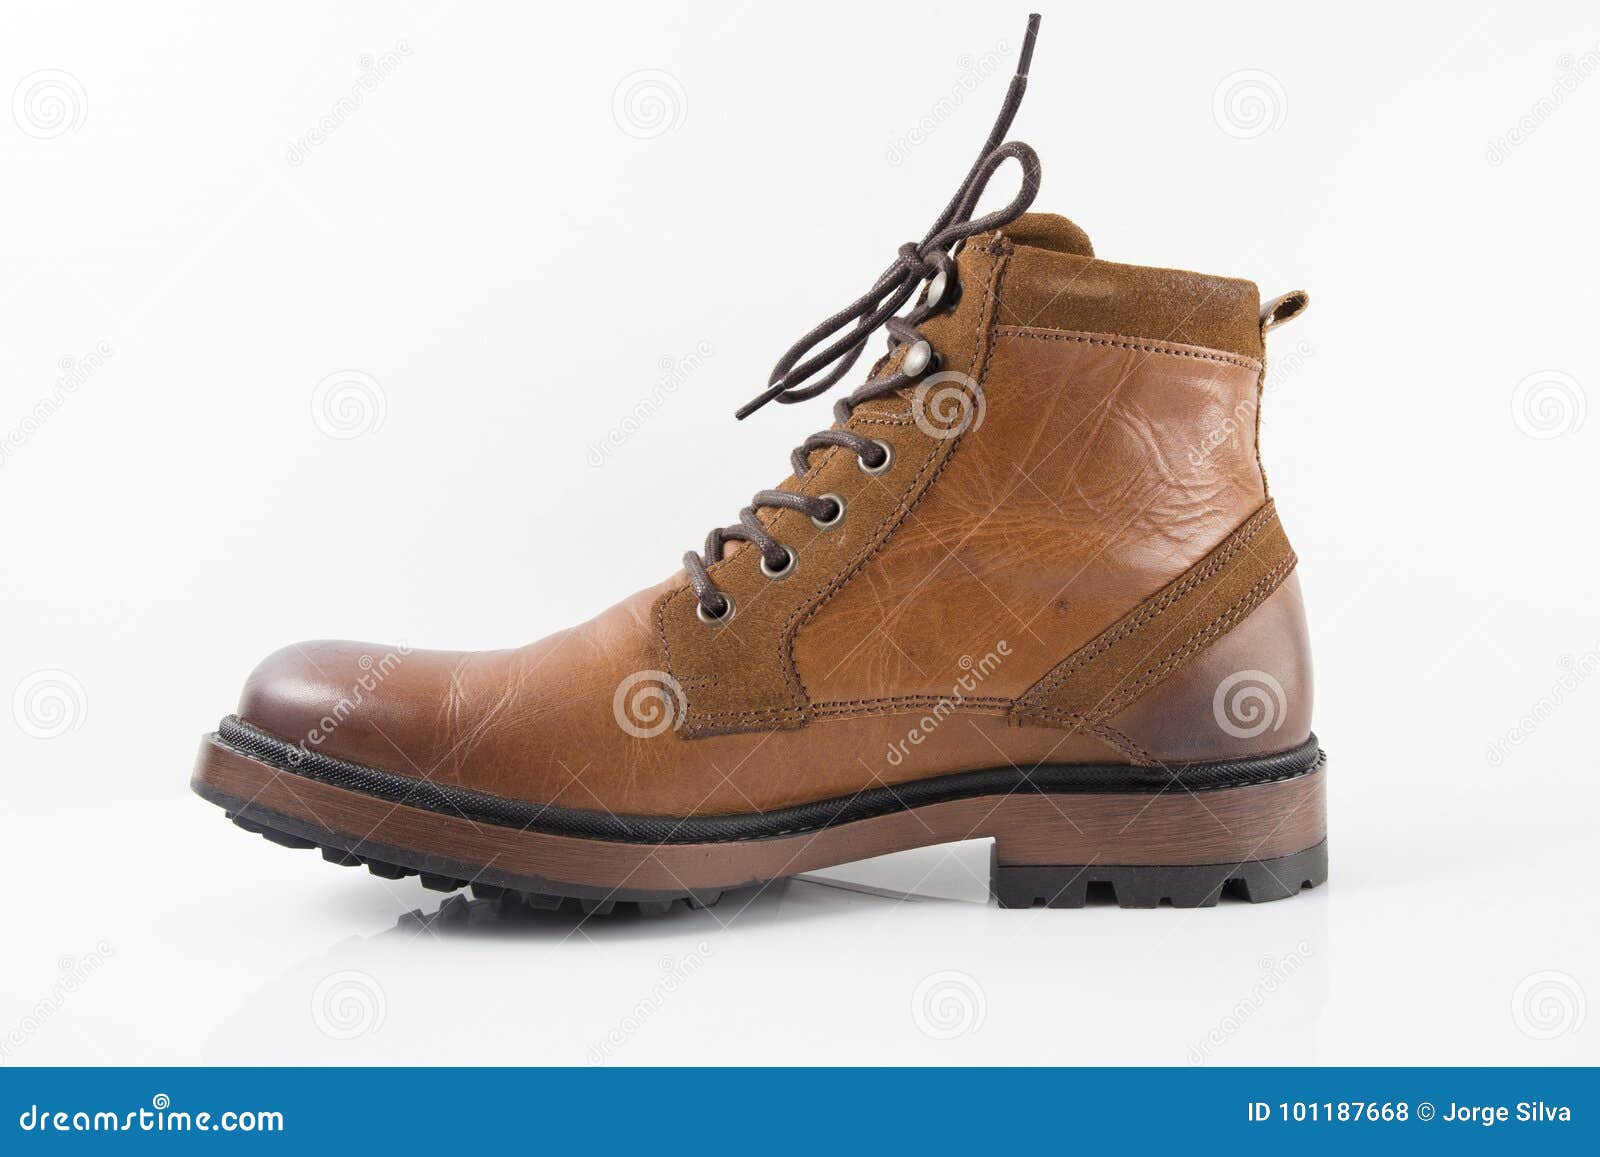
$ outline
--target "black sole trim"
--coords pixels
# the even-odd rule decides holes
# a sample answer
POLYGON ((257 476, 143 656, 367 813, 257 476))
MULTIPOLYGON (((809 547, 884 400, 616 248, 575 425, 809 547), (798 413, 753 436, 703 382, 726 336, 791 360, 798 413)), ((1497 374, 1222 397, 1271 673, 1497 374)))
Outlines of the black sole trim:
POLYGON ((942 802, 1031 790, 1042 794, 1105 793, 1157 793, 1174 789, 1194 792, 1253 786, 1290 779, 1316 771, 1326 759, 1315 736, 1289 751, 1252 759, 1153 766, 1110 764, 1045 764, 1025 771, 1010 767, 955 773, 766 812, 692 817, 628 815, 531 803, 385 771, 307 750, 228 715, 219 726, 216 742, 278 770, 392 802, 487 824, 546 834, 612 841, 663 844, 715 843, 788 836, 942 802))

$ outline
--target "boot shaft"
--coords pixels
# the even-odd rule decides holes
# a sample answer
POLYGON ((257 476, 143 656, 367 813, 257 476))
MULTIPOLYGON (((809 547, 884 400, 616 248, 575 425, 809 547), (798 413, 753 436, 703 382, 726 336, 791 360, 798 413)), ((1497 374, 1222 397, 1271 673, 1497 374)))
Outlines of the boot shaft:
MULTIPOLYGON (((1230 674, 1193 661, 1275 595, 1295 563, 1268 499, 1256 441, 1264 328, 1256 286, 1247 281, 1100 261, 1082 231, 1060 216, 1027 214, 995 233, 972 239, 957 256, 961 299, 920 327, 940 364, 914 386, 858 406, 845 426, 892 448, 889 468, 869 477, 850 453, 829 450, 784 488, 843 497, 846 519, 828 530, 791 511, 763 512, 763 522, 797 559, 791 574, 775 584, 747 552, 734 551, 711 570, 739 610, 725 631, 692 619, 688 598, 667 596, 660 607, 664 650, 688 695, 688 736, 754 730, 917 709, 996 712, 1018 723, 1090 730, 1132 757, 1157 759, 1196 728, 1165 729, 1133 710, 1150 694, 1174 695, 1196 678, 1213 683, 1230 674), (1082 654, 1111 630, 1119 642, 1082 654)), ((1267 613, 1276 626, 1255 644, 1218 653, 1252 671, 1271 659, 1285 700, 1294 687, 1294 716, 1309 716, 1308 649, 1293 587, 1267 613)), ((1218 726, 1203 757, 1234 755, 1240 739, 1218 726)), ((874 372, 893 373, 904 348, 874 372)))

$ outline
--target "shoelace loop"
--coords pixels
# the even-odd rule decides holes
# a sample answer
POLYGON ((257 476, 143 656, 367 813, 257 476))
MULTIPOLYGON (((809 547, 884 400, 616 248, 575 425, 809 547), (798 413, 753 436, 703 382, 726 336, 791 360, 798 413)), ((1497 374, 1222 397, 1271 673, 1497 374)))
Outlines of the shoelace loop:
MULTIPOLYGON (((1011 223, 1031 206, 1038 189, 1041 162, 1032 148, 1018 140, 1002 144, 1023 98, 1040 20, 1038 14, 1030 15, 1017 67, 998 116, 974 164, 922 241, 900 245, 896 258, 866 293, 804 334, 777 360, 766 389, 735 412, 742 420, 772 400, 788 405, 812 399, 835 386, 854 366, 872 335, 882 328, 888 332, 890 354, 924 340, 917 327, 929 317, 953 303, 957 291, 954 251, 964 240, 1011 223), (1006 206, 977 218, 971 215, 996 170, 1014 158, 1023 172, 1019 191, 1006 206), (896 316, 923 286, 942 274, 947 278, 942 292, 924 299, 903 316, 896 316)), ((702 553, 688 552, 682 561, 698 600, 698 616, 707 623, 726 622, 734 613, 733 601, 712 582, 707 569, 723 558, 725 543, 744 540, 760 552, 764 572, 777 581, 793 571, 794 553, 772 536, 756 514, 761 508, 788 509, 807 514, 821 530, 843 522, 844 500, 836 495, 809 496, 780 490, 758 491, 735 525, 711 530, 702 553)), ((890 451, 885 444, 842 427, 861 403, 892 393, 937 368, 937 358, 928 350, 908 371, 909 355, 893 373, 867 382, 833 406, 834 428, 811 435, 790 457, 796 478, 808 472, 810 455, 819 448, 842 447, 856 454, 864 472, 881 473, 888 467, 890 451)))

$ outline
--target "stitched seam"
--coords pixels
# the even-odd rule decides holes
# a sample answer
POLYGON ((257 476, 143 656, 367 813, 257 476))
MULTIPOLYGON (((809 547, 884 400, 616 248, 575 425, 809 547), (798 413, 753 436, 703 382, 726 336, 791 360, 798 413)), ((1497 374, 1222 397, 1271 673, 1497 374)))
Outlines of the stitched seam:
MULTIPOLYGON (((1098 722, 1080 714, 1044 708, 1036 714, 1046 716, 1050 722, 1064 724, 1068 733, 1080 733, 1096 738, 1136 763, 1148 766, 1158 762, 1150 753, 1123 732, 1103 721, 1098 722)), ((1028 718, 1034 718, 1035 712, 1029 711, 1028 718)))
MULTIPOLYGON (((940 462, 936 454, 927 461, 898 498, 879 533, 860 558, 810 598, 810 607, 803 601, 787 619, 780 634, 778 660, 792 698, 788 706, 740 710, 706 711, 689 702, 685 734, 695 734, 694 719, 743 720, 748 723, 804 721, 808 695, 793 656, 794 641, 800 627, 851 577, 872 558, 938 479, 960 440, 958 436, 940 462), (905 497, 921 486, 921 493, 908 506, 905 497), (923 479, 936 461, 938 466, 924 486, 923 479), (796 621, 803 610, 806 615, 796 621)), ((996 304, 1005 273, 1008 248, 989 274, 993 289, 986 307, 988 315, 980 327, 980 356, 984 359, 986 376, 988 355, 992 349, 996 304)), ((665 610, 670 601, 692 591, 692 583, 663 596, 658 603, 658 633, 661 637, 667 673, 673 674, 670 644, 667 637, 665 610)), ((880 424, 900 425, 911 424, 897 415, 885 417, 880 424)), ((716 686, 719 681, 714 675, 702 678, 705 686, 716 686)), ((724 558, 707 570, 713 575, 729 560, 724 558)))
POLYGON ((799 718, 804 714, 800 709, 794 708, 770 709, 703 711, 699 713, 699 718, 748 719, 764 719, 799 718))
POLYGON ((1264 394, 1267 369, 1264 359, 1262 367, 1256 378, 1254 437, 1256 462, 1262 485, 1263 493, 1270 501, 1271 493, 1267 480, 1261 449, 1262 412, 1264 404, 1264 394))
POLYGON ((909 411, 904 414, 889 414, 870 416, 862 416, 858 419, 852 418, 862 425, 905 426, 915 424, 915 417, 909 411))
MULTIPOLYGON (((969 431, 964 430, 954 439, 947 443, 948 449, 940 459, 936 454, 919 474, 918 479, 936 461, 937 467, 908 507, 901 501, 903 511, 898 518, 888 522, 856 562, 845 569, 808 605, 803 603, 786 623, 781 637, 787 674, 791 677, 804 705, 809 696, 794 657, 794 646, 799 630, 826 605, 829 599, 872 560, 932 489, 954 456, 969 431)), ((986 380, 994 344, 998 306, 1011 253, 1010 246, 1005 246, 997 252, 989 250, 997 258, 989 275, 988 300, 985 307, 987 315, 981 322, 979 347, 975 355, 975 369, 979 370, 976 387, 980 393, 986 380)), ((910 494, 918 483, 914 481, 904 494, 910 494)))
POLYGON ((1076 669, 1081 667, 1168 610, 1177 602, 1213 577, 1255 537, 1261 527, 1254 527, 1244 537, 1225 545, 1225 549, 1184 578, 1170 590, 1138 609, 1120 626, 1089 645, 1066 661, 1066 668, 1058 678, 1056 685, 1076 669))
POLYGON ((1042 716, 1056 722, 1068 724, 1077 729, 1084 729, 1096 726, 1096 722, 1091 716, 1048 706, 1027 704, 1023 715, 1027 717, 1042 716))
POLYGON ((1022 697, 1024 703, 1040 701, 1086 665, 1172 607, 1177 601, 1214 576, 1253 541, 1275 515, 1273 504, 1269 501, 1236 530, 1205 560, 1168 590, 1136 609, 1124 620, 1065 660, 1038 685, 1022 697))
POLYGON ((1111 746, 1122 754, 1143 765, 1151 765, 1156 762, 1150 754, 1125 733, 1107 723, 1101 723, 1090 727, 1087 732, 1111 746))
POLYGON ((1069 675, 1169 609, 1179 600, 1213 577, 1255 538, 1261 527, 1257 525, 1236 541, 1230 540, 1218 552, 1162 595, 1134 611, 1128 619, 1066 660, 1065 668, 1044 691, 1052 690, 1069 675))
POLYGON ((709 718, 760 717, 803 714, 803 709, 792 706, 764 706, 755 708, 737 709, 727 709, 699 711, 697 715, 709 718))
POLYGON ((997 332, 1002 336, 1049 341, 1059 341, 1144 352, 1157 353, 1228 364, 1260 373, 1263 364, 1257 360, 1222 352, 1182 347, 1113 336, 1102 337, 1059 331, 1013 326, 1001 326, 997 332))
MULTIPOLYGON (((934 708, 932 704, 917 705, 890 705, 878 707, 865 707, 834 711, 812 708, 807 715, 808 721, 819 723, 844 721, 854 719, 896 716, 913 718, 934 708)), ((987 706, 976 706, 969 704, 953 705, 947 715, 984 716, 995 718, 1009 718, 1012 703, 987 706)))
POLYGON ((930 710, 938 710, 943 704, 949 713, 980 714, 994 716, 1008 716, 1016 705, 1015 699, 998 697, 968 697, 957 701, 946 695, 925 695, 834 701, 811 705, 807 713, 814 719, 834 719, 901 714, 912 715, 930 710))
MULTIPOLYGON (((668 604, 681 592, 675 590, 663 594, 656 602, 654 610, 657 623, 657 635, 663 655, 663 668, 671 678, 677 679, 673 672, 673 660, 670 641, 666 626, 665 612, 668 604)), ((683 681, 678 681, 681 687, 683 681)))
POLYGON ((783 666, 785 678, 803 711, 810 699, 794 657, 794 641, 800 627, 877 552, 915 507, 921 494, 908 505, 905 499, 920 487, 923 494, 938 479, 950 457, 948 452, 941 458, 936 451, 925 461, 918 473, 901 493, 879 531, 854 563, 848 565, 809 600, 796 606, 785 622, 778 641, 778 662, 783 666))
POLYGON ((950 696, 936 693, 926 693, 913 695, 826 701, 812 705, 812 710, 845 709, 860 706, 931 705, 947 701, 957 708, 966 705, 979 705, 1008 707, 1014 703, 1013 699, 1006 697, 980 697, 968 696, 957 700, 950 696))
POLYGON ((1260 579, 1249 591, 1209 624, 1193 633, 1180 647, 1160 663, 1148 669, 1140 679, 1128 687, 1122 697, 1124 701, 1136 696, 1162 678, 1177 666, 1229 629, 1263 601, 1281 582, 1297 563, 1297 559, 1291 554, 1260 579))
MULTIPOLYGON (((825 705, 812 706, 811 713, 823 713, 840 716, 852 714, 856 711, 882 713, 914 713, 917 708, 935 706, 938 701, 931 699, 923 702, 913 703, 899 703, 891 701, 864 701, 860 707, 832 709, 825 705)), ((799 716, 806 713, 794 708, 772 709, 760 708, 743 710, 702 711, 698 713, 700 718, 759 718, 799 716)), ((1012 700, 985 701, 975 706, 991 708, 986 714, 995 710, 1006 711, 1015 704, 1012 700)), ((972 700, 959 705, 952 704, 952 709, 957 710, 974 705, 972 700)))
POLYGON ((1298 562, 1292 551, 1290 556, 1282 561, 1259 580, 1246 594, 1204 626, 1195 631, 1181 644, 1155 665, 1149 668, 1134 682, 1111 694, 1087 717, 1095 722, 1112 717, 1233 626, 1263 601, 1281 582, 1298 562))

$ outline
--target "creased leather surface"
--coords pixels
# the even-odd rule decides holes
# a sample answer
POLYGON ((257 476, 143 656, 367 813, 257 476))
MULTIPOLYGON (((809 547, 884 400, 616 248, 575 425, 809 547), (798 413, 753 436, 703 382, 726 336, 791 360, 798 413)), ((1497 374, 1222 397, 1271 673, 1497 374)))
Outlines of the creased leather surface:
MULTIPOLYGON (((1255 456, 1253 411, 1259 366, 1234 330, 1243 316, 1259 352, 1254 286, 1196 275, 1118 266, 989 238, 974 239, 959 256, 963 293, 956 309, 923 327, 947 367, 982 382, 983 421, 953 438, 919 425, 907 394, 864 404, 851 423, 894 447, 890 473, 871 479, 846 451, 818 453, 809 472, 784 486, 845 495, 850 509, 841 528, 821 532, 794 512, 764 511, 779 540, 796 547, 800 564, 782 583, 760 576, 756 554, 735 544, 712 572, 740 607, 732 624, 707 628, 681 573, 579 626, 522 648, 476 653, 417 650, 389 663, 390 648, 343 642, 305 643, 271 655, 248 680, 238 712, 247 723, 337 757, 517 798, 631 813, 694 815, 764 810, 958 770, 1013 764, 1162 760, 1185 742, 1154 704, 1171 703, 1192 714, 1212 660, 1259 652, 1299 687, 1294 645, 1278 645, 1289 616, 1282 589, 1175 677, 1088 729, 1017 725, 1008 717, 1017 698, 1071 653, 1194 564, 1266 500, 1255 456), (1213 336, 1210 349, 1183 342, 1213 336)), ((1194 751, 1190 758, 1223 758, 1227 750, 1194 751)))
MULTIPOLYGON (((775 536, 799 556, 794 574, 779 583, 762 576, 756 551, 737 550, 709 569, 716 584, 736 605, 735 618, 726 625, 707 626, 696 617, 696 601, 687 587, 663 598, 655 611, 667 670, 685 687, 689 699, 688 735, 802 725, 808 697, 791 658, 792 641, 811 610, 828 598, 896 528, 940 473, 953 443, 927 434, 913 419, 904 400, 890 397, 860 407, 847 425, 891 445, 895 459, 889 472, 874 478, 863 473, 850 452, 836 448, 816 454, 805 477, 786 481, 782 488, 814 495, 834 493, 845 497, 848 513, 838 528, 819 531, 803 513, 765 509, 760 516, 775 536)), ((980 373, 1007 256, 999 245, 968 246, 958 259, 964 291, 954 311, 923 326, 951 372, 980 373)))
POLYGON ((1020 698, 1012 713, 1021 720, 1063 726, 1093 726, 1113 716, 1148 693, 1249 616, 1285 580, 1297 562, 1270 500, 1192 567, 1062 661, 1020 698))
POLYGON ((1016 697, 1102 629, 1198 560, 1264 501, 1265 494, 1248 432, 1207 448, 1208 439, 1241 407, 1253 411, 1259 365, 1244 358, 1147 340, 1001 326, 987 370, 983 422, 962 435, 942 477, 888 544, 800 632, 794 652, 802 681, 813 703, 869 702, 886 692, 946 694, 970 663, 1005 642, 1012 653, 984 681, 982 695, 1016 697))
POLYGON ((655 601, 682 582, 679 577, 636 594, 592 621, 523 648, 488 652, 412 651, 369 690, 356 691, 392 653, 387 647, 349 642, 316 642, 285 648, 266 659, 248 680, 237 711, 243 721, 297 744, 318 728, 312 749, 371 766, 520 799, 631 814, 724 814, 771 809, 951 771, 1042 762, 1103 762, 1118 759, 1116 750, 1089 736, 1010 727, 1002 713, 942 713, 920 706, 894 714, 817 721, 800 730, 771 730, 689 739, 671 726, 672 718, 617 704, 617 688, 641 673, 656 672, 636 687, 665 689, 652 617, 655 601), (329 730, 318 723, 335 714, 341 720, 329 730))

